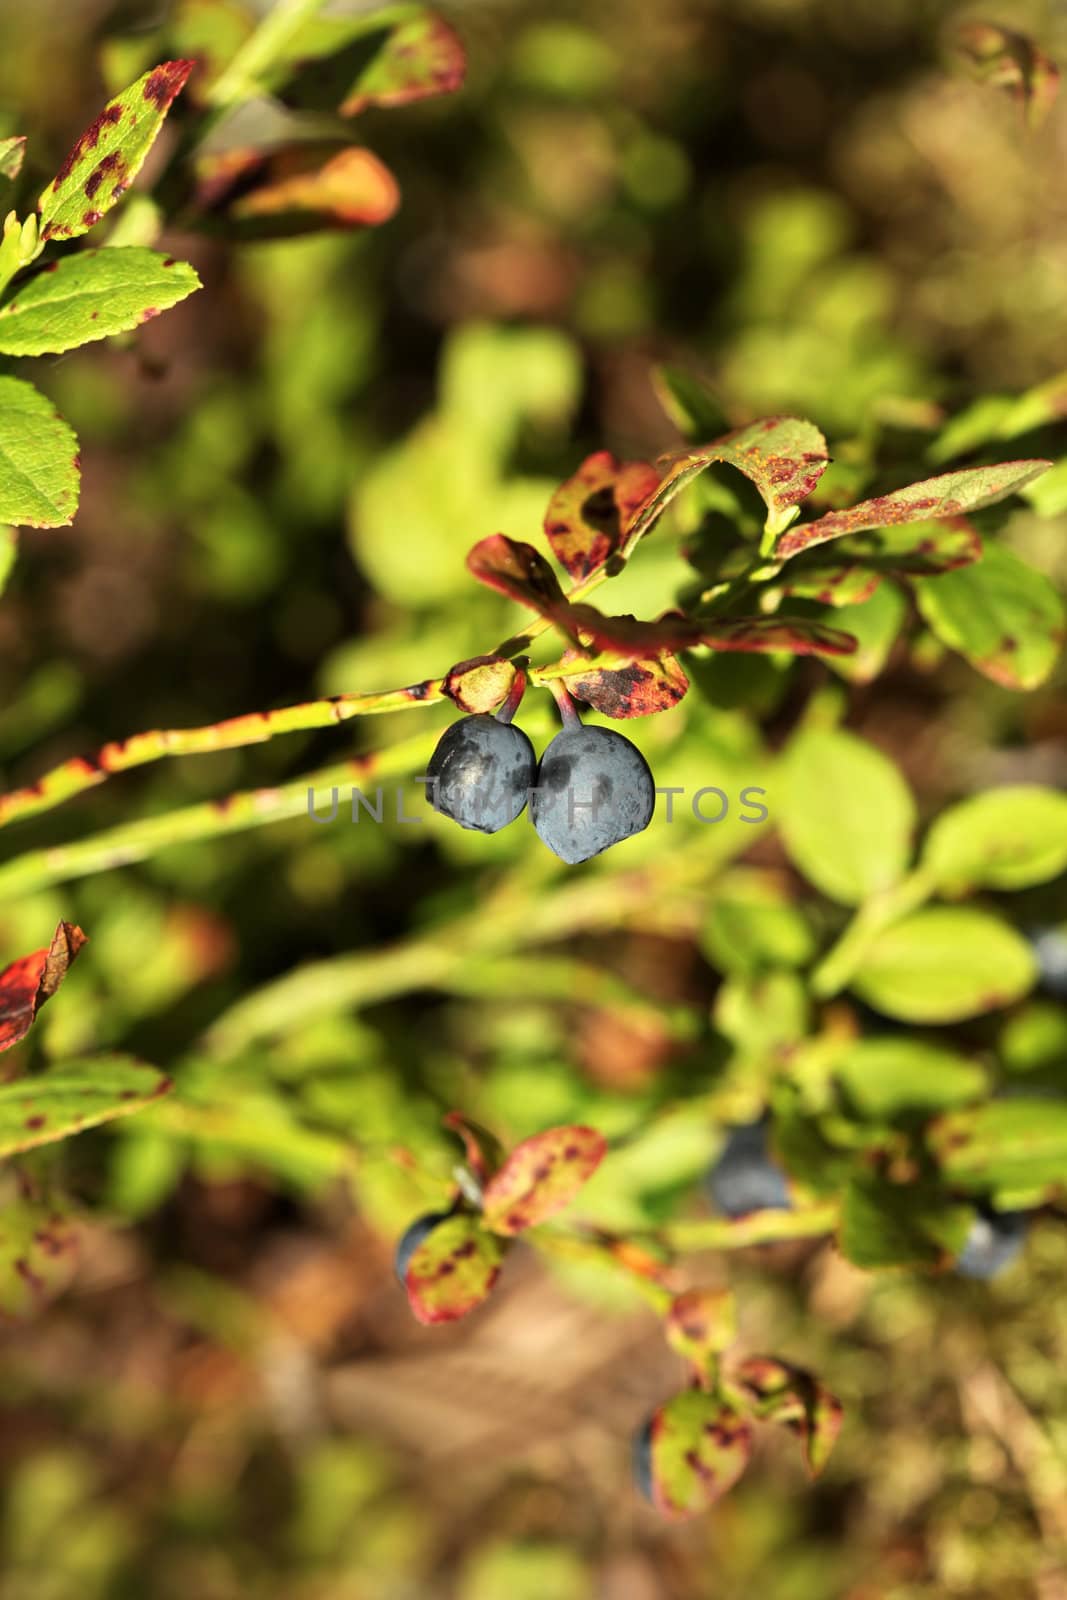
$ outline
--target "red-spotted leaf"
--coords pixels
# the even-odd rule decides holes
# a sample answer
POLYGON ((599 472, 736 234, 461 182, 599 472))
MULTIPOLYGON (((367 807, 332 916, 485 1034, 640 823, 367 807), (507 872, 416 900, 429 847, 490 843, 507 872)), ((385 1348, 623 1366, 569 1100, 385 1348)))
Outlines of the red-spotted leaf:
POLYGON ((569 649, 554 667, 539 674, 540 681, 556 678, 564 679, 571 695, 611 718, 622 720, 645 716, 667 710, 679 702, 688 689, 688 678, 675 657, 667 652, 647 657, 636 657, 623 651, 604 651, 591 658, 569 649))
POLYGON ((848 633, 827 626, 814 619, 774 617, 732 619, 718 623, 705 622, 700 643, 714 651, 761 653, 781 651, 800 656, 850 656, 857 648, 856 639, 848 633))
POLYGON ((444 1126, 457 1134, 463 1142, 468 1166, 477 1179, 484 1185, 505 1162, 506 1152, 500 1141, 493 1134, 461 1112, 451 1111, 443 1119, 444 1126))
POLYGON ((546 1221, 568 1205, 596 1170, 608 1149, 603 1135, 588 1126, 563 1126, 535 1135, 516 1146, 484 1191, 483 1210, 485 1225, 498 1234, 513 1235, 546 1221))
POLYGON ((478 1217, 460 1212, 442 1222, 431 1231, 415 1251, 407 1266, 404 1281, 411 1309, 418 1322, 429 1325, 459 1320, 485 1301, 497 1281, 505 1249, 504 1243, 483 1228, 478 1217))
POLYGON ((785 559, 827 541, 866 530, 956 516, 999 502, 1049 469, 1051 463, 1044 460, 1024 460, 972 468, 943 474, 861 503, 846 510, 830 512, 813 522, 801 525, 784 534, 775 547, 775 557, 785 559))
POLYGON ((461 662, 452 667, 444 680, 444 691, 461 710, 471 714, 495 711, 507 697, 515 681, 517 670, 513 662, 503 657, 487 655, 461 662))
POLYGON ((694 1387, 675 1396, 656 1412, 650 1422, 650 1498, 658 1510, 675 1521, 700 1513, 713 1504, 737 1482, 748 1464, 752 1446, 752 1430, 748 1420, 721 1398, 694 1387))
POLYGON ((1049 113, 1057 97, 1060 73, 1056 64, 1027 37, 999 25, 975 20, 957 28, 953 42, 955 54, 963 66, 979 81, 1004 89, 1019 105, 1025 119, 1032 128, 1039 127, 1049 113))
POLYGON ((940 641, 959 652, 981 673, 1004 688, 1028 691, 1046 680, 1058 660, 1064 639, 1065 611, 1060 592, 1046 576, 1032 568, 1006 546, 990 540, 979 563, 935 577, 914 580, 917 603, 926 623, 940 641))
POLYGON ((0 1157, 62 1139, 88 1128, 138 1111, 170 1091, 171 1081, 153 1068, 126 1056, 108 1055, 65 1062, 43 1074, 27 1076, 0 1085, 0 1157))
POLYGON ((0 308, 0 354, 19 356, 60 353, 109 336, 133 329, 186 298, 200 287, 200 280, 191 265, 138 246, 110 247, 82 250, 54 263, 52 268, 19 285, 0 308))
POLYGON ((459 36, 438 14, 420 5, 399 5, 368 13, 317 15, 294 34, 285 51, 283 98, 290 104, 318 109, 336 108, 348 118, 371 106, 392 107, 455 91, 464 83, 465 55, 459 36))
POLYGON ((945 520, 868 530, 843 540, 836 552, 842 561, 855 559, 866 567, 883 573, 918 577, 933 576, 973 564, 981 558, 983 546, 979 534, 963 516, 945 520))
POLYGON ((392 217, 399 204, 399 189, 391 172, 371 150, 355 147, 340 149, 305 143, 268 152, 231 150, 200 166, 200 195, 212 199, 212 215, 225 223, 227 232, 246 238, 286 237, 312 231, 377 226, 392 217))
POLYGON ((0 376, 0 523, 36 527, 69 526, 79 503, 80 463, 77 437, 68 424, 61 418, 50 400, 31 384, 9 376, 0 376))
POLYGON ((136 176, 158 134, 171 105, 196 63, 181 59, 158 65, 109 103, 77 141, 39 201, 42 239, 75 237, 86 232, 122 197, 136 176))
POLYGON ((499 534, 482 539, 467 555, 467 567, 479 581, 556 623, 566 633, 577 641, 576 622, 554 572, 543 555, 530 544, 499 534))
POLYGON ((690 1290, 674 1297, 665 1323, 665 1335, 670 1346, 703 1374, 713 1368, 717 1357, 733 1343, 737 1332, 736 1302, 731 1290, 690 1290))
POLYGON ((816 426, 800 418, 781 416, 761 420, 727 434, 709 444, 687 449, 661 458, 657 464, 662 474, 661 482, 635 516, 626 533, 624 548, 627 552, 648 531, 672 499, 710 465, 717 462, 734 466, 754 483, 767 507, 768 523, 773 527, 787 526, 794 508, 812 493, 829 461, 826 441, 816 426))
POLYGON ((877 571, 857 565, 840 564, 836 566, 813 564, 787 568, 780 581, 773 584, 773 589, 788 597, 815 601, 821 604, 838 608, 861 604, 871 597, 881 582, 881 574, 877 571))
POLYGON ((812 1477, 818 1476, 825 1466, 840 1431, 843 1409, 835 1396, 810 1373, 772 1357, 752 1357, 741 1363, 734 1376, 750 1397, 756 1417, 784 1425, 800 1436, 805 1462, 812 1477))
POLYGON ((572 578, 582 580, 601 567, 619 550, 625 529, 659 483, 660 474, 652 465, 641 461, 621 463, 607 450, 590 455, 573 475, 555 491, 546 510, 544 529, 554 554, 572 578))
POLYGON ((0 1051, 10 1048, 26 1035, 42 1005, 56 992, 87 939, 79 927, 60 921, 49 947, 20 958, 0 972, 0 1051))
POLYGON ((77 1265, 80 1238, 78 1228, 66 1205, 57 1198, 36 1194, 28 1183, 23 1193, 5 1198, 0 1206, 0 1321, 19 1321, 36 1315, 68 1286, 77 1265))
POLYGON ((928 1144, 947 1181, 962 1190, 979 1193, 995 1190, 1045 1191, 1050 1195, 1067 1193, 1067 1104, 1036 1097, 991 1101, 949 1113, 937 1119, 928 1132, 928 1144))
POLYGON ((799 655, 845 655, 855 650, 855 641, 848 634, 808 619, 775 617, 733 618, 721 621, 710 618, 688 617, 673 611, 656 620, 643 621, 629 616, 606 616, 584 602, 569 606, 569 621, 602 650, 613 650, 634 655, 658 655, 661 651, 705 647, 713 650, 762 653, 784 651, 799 655))

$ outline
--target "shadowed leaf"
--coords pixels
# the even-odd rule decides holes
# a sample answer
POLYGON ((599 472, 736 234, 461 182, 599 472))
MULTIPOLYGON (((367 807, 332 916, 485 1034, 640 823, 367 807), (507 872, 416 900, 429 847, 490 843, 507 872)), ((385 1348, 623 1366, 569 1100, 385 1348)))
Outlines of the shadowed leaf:
POLYGON ((35 527, 69 526, 77 509, 80 481, 80 467, 77 436, 45 396, 32 385, 13 377, 0 376, 0 522, 35 527))
POLYGON ((946 645, 960 652, 978 671, 1002 687, 1015 690, 1030 690, 1046 680, 1060 655, 1064 636, 1065 616, 1063 599, 1048 578, 1030 567, 1003 544, 989 542, 980 563, 933 578, 916 580, 914 587, 920 612, 935 635, 946 645))
POLYGON ((0 1209, 0 1321, 18 1321, 34 1317, 67 1287, 78 1264, 79 1230, 65 1205, 53 1197, 35 1195, 27 1184, 24 1194, 6 1200, 0 1209))
POLYGON ((752 1431, 748 1420, 723 1400, 700 1389, 692 1389, 676 1395, 655 1413, 651 1425, 651 1481, 653 1505, 665 1515, 676 1520, 697 1514, 718 1500, 740 1478, 748 1463, 752 1446, 752 1431))
POLYGON ((0 1156, 59 1140, 91 1127, 137 1111, 171 1090, 171 1081, 156 1070, 125 1055, 106 1055, 66 1062, 44 1074, 20 1078, 0 1086, 0 1156))
POLYGON ((493 712, 505 700, 515 680, 517 669, 511 661, 502 657, 488 655, 470 659, 453 666, 444 679, 444 692, 462 710, 471 714, 493 712))
POLYGON ((810 1373, 773 1357, 752 1357, 741 1363, 733 1375, 753 1400, 755 1413, 760 1419, 782 1424, 800 1437, 805 1462, 811 1477, 817 1477, 825 1466, 839 1434, 842 1420, 842 1406, 834 1395, 810 1373))
POLYGON ((849 608, 847 620, 850 635, 856 639, 856 648, 853 654, 828 657, 828 666, 848 681, 862 683, 870 682, 882 672, 907 614, 907 602, 899 587, 890 582, 884 582, 867 601, 849 608))
POLYGON ((736 1302, 731 1290, 691 1290, 675 1296, 666 1319, 665 1334, 670 1347, 692 1364, 702 1375, 714 1367, 716 1358, 733 1343, 737 1333, 736 1302))
POLYGON ((467 1164, 475 1176, 483 1185, 503 1165, 506 1158, 505 1149, 497 1137, 461 1112, 453 1111, 446 1114, 443 1120, 444 1126, 457 1134, 463 1142, 466 1154, 467 1164))
POLYGON ((496 1283, 506 1247, 503 1242, 484 1229, 478 1217, 460 1212, 432 1230, 410 1259, 404 1281, 411 1309, 418 1322, 430 1325, 458 1320, 483 1303, 496 1283))
POLYGON ((1046 471, 1052 463, 1044 460, 1023 460, 961 470, 930 478, 840 511, 832 511, 813 522, 794 528, 780 538, 774 554, 784 560, 806 549, 850 534, 897 525, 951 517, 997 503, 1046 471))
POLYGON ((553 553, 571 577, 581 580, 602 566, 620 547, 624 531, 642 504, 657 487, 660 475, 652 465, 641 461, 621 463, 607 450, 590 455, 573 475, 552 495, 545 516, 545 532, 553 553))
POLYGON ((1067 1104, 1045 1098, 1019 1098, 994 1101, 948 1113, 937 1120, 928 1131, 928 1144, 947 1181, 969 1191, 1008 1190, 1045 1190, 1050 1196, 1067 1194, 1067 1104))
POLYGON ((554 667, 538 674, 538 681, 558 678, 564 680, 571 695, 605 715, 621 721, 667 710, 680 701, 688 689, 688 678, 675 657, 667 652, 639 659, 622 651, 605 651, 590 659, 576 651, 568 650, 554 667))
POLYGON ((1057 65, 1026 36, 992 23, 976 21, 960 25, 955 32, 953 45, 956 56, 975 79, 1006 90, 1019 105, 1025 120, 1031 128, 1037 128, 1047 117, 1057 97, 1060 73, 1057 65))
POLYGON ((811 494, 829 461, 825 439, 814 425, 800 418, 781 416, 762 419, 708 444, 662 457, 657 465, 663 475, 660 484, 637 513, 626 533, 624 547, 628 551, 652 526, 670 502, 712 463, 720 462, 737 468, 754 483, 767 507, 769 525, 786 526, 792 509, 811 494))
POLYGON ((83 251, 60 261, 16 288, 8 302, 0 308, 0 353, 23 356, 62 352, 135 327, 182 300, 200 287, 199 277, 191 265, 140 247, 113 247, 83 251))
POLYGON ((786 568, 780 580, 772 583, 771 589, 787 597, 811 600, 834 608, 849 607, 864 603, 875 593, 881 581, 881 574, 877 571, 843 563, 839 565, 812 565, 802 568, 786 568))
POLYGON ((963 516, 946 520, 869 530, 845 539, 835 552, 841 561, 858 560, 866 567, 903 576, 932 576, 972 564, 982 557, 982 542, 978 533, 963 516))
POLYGON ((33 1023, 40 1008, 58 989, 87 939, 81 929, 67 922, 60 922, 49 947, 24 956, 0 972, 0 1051, 10 1048, 24 1037, 33 1023))
POLYGON ((513 1235, 546 1221, 568 1205, 600 1165, 607 1148, 604 1136, 586 1126, 563 1126, 535 1135, 516 1146, 484 1191, 483 1202, 485 1225, 500 1234, 513 1235))
POLYGON ((569 622, 602 650, 658 655, 665 649, 690 649, 702 646, 716 651, 758 653, 782 651, 798 655, 849 655, 856 647, 851 635, 804 618, 762 617, 717 620, 713 618, 690 617, 674 612, 655 620, 644 621, 627 616, 607 616, 583 602, 569 606, 569 622))
POLYGON ((305 143, 272 151, 230 151, 202 169, 202 192, 215 196, 212 215, 224 219, 229 230, 242 237, 273 238, 326 229, 344 229, 379 225, 393 216, 399 204, 399 190, 391 171, 369 150, 354 147, 338 150, 305 143))
POLYGON ((892 1267, 921 1266, 941 1267, 949 1265, 962 1248, 974 1215, 971 1206, 954 1203, 927 1184, 893 1184, 873 1177, 853 1179, 846 1188, 842 1209, 839 1243, 843 1255, 855 1265, 869 1270, 892 1267))
POLYGON ((396 5, 361 15, 321 15, 313 18, 293 36, 286 50, 283 79, 285 100, 293 105, 339 109, 341 116, 352 117, 370 106, 392 107, 455 91, 464 83, 465 55, 459 36, 438 14, 421 5, 396 5))
POLYGON ((124 194, 140 170, 172 104, 196 63, 179 59, 155 67, 109 103, 77 141, 39 201, 42 239, 79 237, 101 219, 124 194))

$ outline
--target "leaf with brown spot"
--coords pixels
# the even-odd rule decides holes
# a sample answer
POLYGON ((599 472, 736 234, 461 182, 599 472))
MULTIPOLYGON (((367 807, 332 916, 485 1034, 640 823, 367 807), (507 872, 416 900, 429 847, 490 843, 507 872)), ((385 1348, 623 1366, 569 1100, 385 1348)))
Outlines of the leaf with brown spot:
POLYGON ((467 565, 474 577, 487 586, 524 605, 556 624, 577 642, 576 626, 571 607, 563 595, 558 579, 544 556, 528 543, 497 534, 480 540, 468 553, 467 565))
POLYGON ((498 1279, 506 1245, 483 1227, 478 1217, 465 1213, 458 1213, 435 1227, 411 1256, 405 1276, 405 1286, 412 1313, 421 1324, 432 1325, 459 1320, 485 1301, 498 1279))
POLYGON ((484 1191, 483 1206, 485 1225, 498 1234, 513 1235, 544 1222, 567 1206, 597 1169, 608 1149, 603 1135, 587 1126, 562 1126, 532 1136, 516 1146, 484 1191))
POLYGON ((5 1198, 0 1209, 0 1321, 21 1321, 36 1316, 67 1287, 77 1266, 80 1232, 67 1203, 43 1193, 38 1196, 27 1183, 24 1193, 5 1198))
POLYGON ((693 649, 701 646, 717 651, 759 653, 783 651, 798 655, 847 655, 855 649, 855 642, 850 635, 806 618, 764 617, 717 619, 687 616, 674 611, 658 619, 646 621, 627 616, 608 616, 581 602, 569 606, 570 623, 602 650, 613 650, 643 657, 658 655, 664 650, 693 649))
POLYGON ((26 1076, 0 1085, 0 1157, 66 1138, 87 1128, 136 1112, 170 1091, 172 1082, 154 1069, 128 1056, 106 1055, 67 1061, 40 1075, 26 1076))
POLYGON ((952 45, 957 59, 976 80, 1005 90, 1018 104, 1025 120, 1032 129, 1039 127, 1047 117, 1057 97, 1060 74, 1056 63, 1026 36, 995 24, 974 20, 956 28, 952 45))
POLYGON ((840 1431, 843 1413, 840 1402, 824 1385, 809 1372, 773 1357, 752 1357, 741 1363, 734 1376, 754 1402, 754 1411, 757 1418, 783 1424, 800 1437, 806 1465, 811 1476, 817 1477, 825 1466, 840 1431))
POLYGON ((841 561, 855 560, 882 573, 918 577, 934 576, 968 566, 981 559, 983 547, 980 534, 964 516, 935 521, 870 530, 845 538, 837 548, 837 556, 841 561))
POLYGON ((446 1114, 443 1119, 444 1126, 458 1135, 463 1142, 468 1166, 476 1178, 484 1185, 505 1162, 506 1152, 500 1140, 488 1130, 459 1111, 453 1111, 446 1114))
POLYGON ((780 580, 772 583, 771 588, 789 598, 812 600, 835 608, 848 607, 864 603, 874 594, 881 581, 881 573, 865 567, 843 562, 839 565, 812 563, 798 568, 788 567, 780 580))
POLYGON ((930 1125, 926 1141, 947 1182, 967 1192, 985 1193, 991 1190, 1045 1191, 1049 1198, 1067 1195, 1067 1103, 1032 1096, 990 1101, 943 1115, 930 1125))
POLYGON ((551 497, 545 516, 545 532, 554 555, 571 577, 581 581, 603 566, 620 547, 625 529, 659 483, 660 473, 650 464, 642 461, 619 462, 610 451, 602 450, 588 457, 577 470, 551 497))
POLYGON ((665 1333, 668 1344, 703 1375, 715 1366, 717 1357, 733 1343, 737 1334, 736 1300, 731 1290, 689 1290, 674 1297, 666 1320, 665 1333))
POLYGON ((755 484, 767 508, 769 527, 787 527, 794 508, 812 493, 830 460, 822 433, 808 420, 786 416, 777 416, 760 420, 727 434, 709 444, 691 448, 665 456, 657 464, 663 475, 659 484, 633 518, 623 541, 627 553, 649 530, 672 499, 714 462, 736 467, 755 484))
POLYGON ((699 1514, 713 1504, 737 1482, 748 1464, 752 1447, 751 1423, 723 1399, 694 1387, 675 1396, 655 1413, 651 1422, 651 1484, 653 1505, 673 1521, 699 1514))
POLYGON ((1004 688, 1020 691, 1035 688, 1049 677, 1059 658, 1064 639, 1065 611, 1062 597, 1049 578, 1029 566, 1007 546, 990 540, 980 561, 960 570, 914 581, 915 597, 924 620, 939 640, 965 657, 979 672, 1004 688))
POLYGON ((484 655, 459 663, 451 668, 444 680, 444 692, 462 710, 470 714, 494 712, 507 697, 515 680, 517 670, 513 662, 501 656, 484 655))
POLYGON ((464 81, 466 62, 461 39, 443 18, 422 5, 401 5, 368 13, 315 15, 289 39, 274 84, 288 104, 316 109, 338 109, 343 117, 353 117, 370 106, 395 107, 458 90, 464 81))
POLYGON ((32 1025, 41 1006, 56 992, 86 941, 84 933, 72 923, 60 922, 49 947, 24 956, 0 972, 0 1051, 9 1049, 24 1037, 32 1025))
POLYGON ((801 525, 784 534, 775 548, 775 557, 785 560, 807 549, 852 533, 898 525, 953 517, 999 502, 1048 470, 1052 462, 1034 459, 1001 463, 942 474, 868 500, 846 510, 830 512, 813 522, 801 525))
POLYGON ((564 680, 570 694, 604 715, 621 721, 669 710, 683 698, 689 686, 687 675, 673 654, 665 652, 649 657, 636 657, 623 651, 604 651, 592 658, 569 649, 553 668, 539 673, 537 681, 564 680))
POLYGON ((43 272, 17 287, 0 308, 0 353, 15 356, 60 353, 138 326, 150 310, 155 314, 180 302, 200 287, 199 277, 191 265, 138 246, 112 246, 82 250, 56 262, 54 271, 43 272))

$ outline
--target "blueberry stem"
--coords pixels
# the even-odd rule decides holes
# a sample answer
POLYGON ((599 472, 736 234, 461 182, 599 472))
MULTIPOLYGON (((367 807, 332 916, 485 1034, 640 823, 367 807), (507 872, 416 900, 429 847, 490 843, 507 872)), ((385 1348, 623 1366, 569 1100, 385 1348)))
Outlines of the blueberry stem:
POLYGON ((505 724, 511 723, 522 701, 527 685, 527 678, 525 668, 527 663, 524 657, 516 665, 517 669, 508 695, 496 713, 497 720, 505 724))
POLYGON ((572 728, 582 726, 581 718, 574 703, 564 683, 557 679, 551 679, 547 685, 557 704, 564 726, 572 728))

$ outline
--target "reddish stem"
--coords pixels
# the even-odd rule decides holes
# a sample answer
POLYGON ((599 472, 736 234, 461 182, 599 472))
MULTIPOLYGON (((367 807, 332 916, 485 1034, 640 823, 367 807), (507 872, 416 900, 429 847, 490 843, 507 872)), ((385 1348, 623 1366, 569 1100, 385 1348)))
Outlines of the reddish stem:
POLYGON ((525 669, 525 658, 521 664, 517 664, 517 670, 507 697, 496 714, 496 718, 503 723, 510 724, 519 708, 527 686, 527 679, 525 669))
POLYGON ((551 679, 547 685, 555 700, 565 727, 582 727, 581 718, 572 698, 561 679, 551 679))

